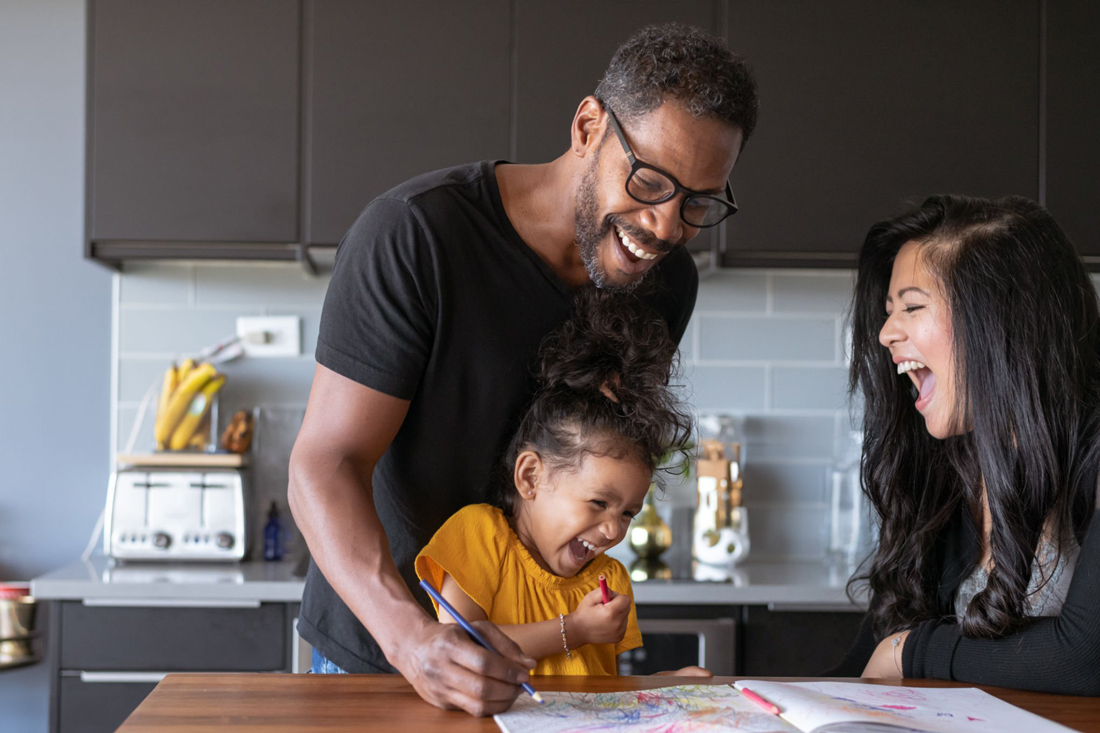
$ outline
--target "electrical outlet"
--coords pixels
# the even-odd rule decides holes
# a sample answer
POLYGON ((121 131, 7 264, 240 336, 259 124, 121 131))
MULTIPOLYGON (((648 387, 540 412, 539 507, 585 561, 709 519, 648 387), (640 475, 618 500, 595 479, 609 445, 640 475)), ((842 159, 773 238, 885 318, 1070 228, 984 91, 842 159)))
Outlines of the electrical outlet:
POLYGON ((300 318, 295 316, 277 316, 255 317, 237 317, 236 326, 237 336, 241 338, 246 357, 257 358, 294 357, 301 355, 301 335, 300 318), (267 334, 265 342, 257 342, 258 335, 267 334))

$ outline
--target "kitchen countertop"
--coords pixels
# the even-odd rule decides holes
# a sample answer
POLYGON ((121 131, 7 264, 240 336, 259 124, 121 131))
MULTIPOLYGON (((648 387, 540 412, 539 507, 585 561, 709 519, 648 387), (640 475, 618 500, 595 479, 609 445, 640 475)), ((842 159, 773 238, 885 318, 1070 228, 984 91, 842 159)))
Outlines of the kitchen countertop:
MULTIPOLYGON (((32 580, 32 595, 43 600, 73 600, 177 602, 299 602, 304 588, 298 561, 189 564, 171 563, 118 563, 98 555, 85 562, 79 561, 32 580)), ((770 605, 776 610, 858 610, 845 595, 848 568, 830 566, 820 561, 746 562, 727 570, 702 565, 685 558, 678 561, 674 552, 662 570, 672 578, 641 581, 635 579, 633 587, 637 605, 770 605)))

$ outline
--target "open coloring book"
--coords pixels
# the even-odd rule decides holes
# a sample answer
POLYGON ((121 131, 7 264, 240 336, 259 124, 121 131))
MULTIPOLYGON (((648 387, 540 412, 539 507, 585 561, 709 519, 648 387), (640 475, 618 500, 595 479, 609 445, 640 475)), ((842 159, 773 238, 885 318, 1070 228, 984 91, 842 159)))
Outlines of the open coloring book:
POLYGON ((786 683, 744 680, 733 685, 690 685, 624 692, 596 693, 541 692, 548 704, 543 707, 522 695, 508 712, 494 716, 503 733, 612 733, 623 729, 636 733, 695 733, 703 731, 752 731, 758 733, 857 733, 915 731, 930 733, 1007 733, 1015 730, 1030 733, 1063 733, 1069 729, 1011 705, 975 688, 915 688, 840 682, 786 683), (772 715, 740 693, 744 686, 778 707, 781 715, 772 715))

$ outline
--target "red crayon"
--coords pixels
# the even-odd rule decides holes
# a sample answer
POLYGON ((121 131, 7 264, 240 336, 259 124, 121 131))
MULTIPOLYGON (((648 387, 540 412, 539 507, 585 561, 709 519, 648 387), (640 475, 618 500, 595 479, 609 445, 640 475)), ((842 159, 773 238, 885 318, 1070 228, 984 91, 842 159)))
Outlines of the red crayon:
POLYGON ((605 604, 611 601, 610 592, 606 582, 605 576, 601 574, 599 577, 599 583, 602 595, 602 602, 605 604))

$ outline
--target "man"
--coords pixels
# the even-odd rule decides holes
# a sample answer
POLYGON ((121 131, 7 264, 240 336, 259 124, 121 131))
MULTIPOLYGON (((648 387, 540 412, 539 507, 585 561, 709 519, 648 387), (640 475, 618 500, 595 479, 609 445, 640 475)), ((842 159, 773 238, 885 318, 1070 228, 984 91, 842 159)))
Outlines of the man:
POLYGON ((618 49, 595 94, 582 100, 571 126, 571 148, 559 158, 543 165, 473 164, 419 176, 373 201, 342 241, 326 299, 316 355, 318 363, 306 415, 291 457, 289 500, 312 555, 298 629, 315 650, 315 671, 401 672, 429 703, 485 716, 508 708, 535 661, 487 622, 480 629, 503 655, 494 655, 477 646, 457 626, 437 624, 427 612, 427 597, 415 588, 414 557, 446 519, 461 507, 482 500, 483 489, 531 393, 527 368, 541 339, 569 315, 573 289, 589 284, 626 291, 646 281, 645 299, 665 318, 675 339, 682 337, 694 305, 698 275, 683 245, 703 227, 716 224, 736 210, 727 180, 756 119, 756 91, 750 70, 721 41, 675 24, 642 29, 618 49))

